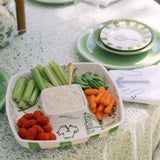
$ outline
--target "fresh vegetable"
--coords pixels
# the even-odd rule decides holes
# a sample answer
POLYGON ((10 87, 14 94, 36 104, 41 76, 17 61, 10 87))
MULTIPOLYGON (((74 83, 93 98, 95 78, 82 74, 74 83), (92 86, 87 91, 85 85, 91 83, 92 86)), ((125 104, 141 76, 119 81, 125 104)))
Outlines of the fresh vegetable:
POLYGON ((59 86, 62 84, 58 83, 58 81, 56 79, 54 74, 50 66, 48 65, 44 67, 44 70, 46 74, 53 86, 59 86))
POLYGON ((58 80, 59 78, 60 81, 62 86, 63 85, 67 85, 68 83, 68 81, 64 72, 60 66, 54 61, 53 61, 49 63, 50 67, 54 70, 53 71, 55 74, 58 80))
POLYGON ((35 87, 30 98, 30 101, 28 102, 30 106, 34 106, 32 105, 36 104, 37 98, 39 96, 40 92, 38 87, 36 85, 35 87))
POLYGON ((76 67, 73 72, 73 82, 71 83, 75 84, 79 84, 82 88, 83 89, 91 89, 95 88, 93 89, 98 89, 103 86, 103 87, 107 88, 105 85, 104 81, 98 74, 94 74, 91 72, 87 72, 81 75, 83 76, 79 77, 76 75, 76 69, 77 71, 76 67))
POLYGON ((108 105, 105 109, 104 112, 108 114, 112 114, 113 108, 113 107, 116 103, 115 99, 112 99, 108 105))
POLYGON ((92 112, 96 115, 97 119, 101 121, 102 119, 103 121, 104 114, 112 115, 111 114, 113 113, 113 109, 116 104, 116 100, 114 99, 112 94, 102 86, 100 87, 98 88, 100 89, 85 89, 84 92, 86 94, 89 105, 92 112))
POLYGON ((32 79, 31 78, 28 82, 27 86, 24 92, 23 99, 24 101, 29 102, 30 102, 30 98, 31 98, 33 92, 36 85, 35 80, 32 79))
POLYGON ((35 104, 40 93, 35 81, 36 80, 31 79, 27 80, 28 79, 22 77, 18 79, 16 83, 15 87, 12 93, 12 99, 17 103, 17 107, 21 109, 26 109, 30 107, 31 106, 35 105, 35 104))
POLYGON ((19 136, 24 139, 31 140, 56 140, 57 138, 55 134, 53 133, 52 132, 53 128, 52 127, 49 123, 49 118, 45 116, 44 116, 42 112, 38 110, 37 110, 33 112, 35 113, 28 113, 19 118, 19 119, 17 124, 19 128, 18 131, 19 136))
POLYGON ((22 98, 24 92, 27 84, 27 82, 26 78, 22 78, 24 77, 20 78, 19 78, 16 83, 15 87, 13 91, 12 98, 16 103, 20 102, 22 98))
POLYGON ((99 90, 97 89, 86 89, 85 92, 86 95, 97 95, 99 92, 99 90))
POLYGON ((40 91, 41 91, 46 88, 47 88, 43 80, 43 78, 40 73, 38 69, 38 67, 34 67, 36 68, 32 68, 31 71, 34 78, 38 87, 39 87, 40 91))
POLYGON ((52 60, 49 64, 51 65, 52 69, 54 69, 54 70, 58 77, 63 83, 65 85, 69 84, 68 83, 68 80, 63 70, 59 64, 52 60), (55 67, 53 67, 54 64, 55 67), (52 64, 53 64, 53 65, 52 66, 52 64))
POLYGON ((43 113, 41 112, 42 111, 36 110, 33 115, 34 115, 35 120, 36 119, 41 116, 43 116, 43 113))
POLYGON ((28 140, 32 140, 36 139, 37 134, 37 130, 34 128, 29 128, 27 131, 26 136, 27 141, 28 140))
POLYGON ((21 109, 25 109, 29 107, 27 104, 27 102, 22 99, 17 105, 17 107, 21 109))
POLYGON ((18 132, 19 136, 24 139, 26 138, 27 130, 26 128, 20 128, 18 132))
POLYGON ((32 74, 36 82, 38 87, 40 90, 41 91, 46 88, 48 88, 56 86, 66 85, 68 84, 68 80, 67 77, 64 72, 61 66, 54 61, 51 61, 48 65, 44 66, 43 66, 40 64, 35 67, 31 69, 32 74))

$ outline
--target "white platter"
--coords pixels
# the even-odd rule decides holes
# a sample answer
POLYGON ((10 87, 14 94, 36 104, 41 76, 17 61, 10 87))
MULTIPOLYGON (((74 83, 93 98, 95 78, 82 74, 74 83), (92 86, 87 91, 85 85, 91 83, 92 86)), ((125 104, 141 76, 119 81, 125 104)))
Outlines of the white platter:
MULTIPOLYGON (((108 87, 108 89, 114 96, 117 102, 116 109, 113 115, 111 116, 106 115, 102 122, 98 121, 95 116, 89 109, 88 106, 82 110, 69 113, 48 116, 50 120, 50 124, 52 125, 53 129, 53 133, 57 135, 57 140, 46 141, 32 140, 25 140, 19 137, 18 133, 18 129, 17 122, 20 117, 26 113, 32 113, 36 110, 42 110, 41 104, 41 100, 34 106, 24 111, 20 110, 19 109, 16 104, 11 98, 13 89, 18 78, 21 77, 31 78, 32 76, 30 71, 17 74, 11 77, 7 90, 6 99, 6 110, 9 122, 11 129, 14 134, 16 140, 24 147, 33 149, 52 148, 60 147, 82 143, 95 139, 109 135, 108 133, 119 127, 122 123, 124 119, 124 113, 122 100, 116 87, 107 70, 102 65, 95 63, 75 63, 73 67, 77 68, 77 75, 80 76, 84 73, 89 72, 96 73, 105 78, 105 82, 108 87)), ((68 72, 67 65, 63 65, 63 67, 67 73, 68 72)))

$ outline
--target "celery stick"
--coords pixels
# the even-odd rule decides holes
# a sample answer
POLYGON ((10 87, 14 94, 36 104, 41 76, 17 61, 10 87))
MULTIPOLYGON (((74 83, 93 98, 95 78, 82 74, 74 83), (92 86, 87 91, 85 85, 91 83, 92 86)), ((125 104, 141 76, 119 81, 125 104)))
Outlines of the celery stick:
POLYGON ((37 99, 40 93, 40 91, 38 87, 37 86, 35 87, 30 99, 29 104, 30 105, 32 106, 36 104, 37 99))
POLYGON ((42 77, 45 78, 49 83, 49 80, 46 74, 43 69, 43 66, 40 64, 39 64, 35 67, 38 68, 39 71, 42 77))
POLYGON ((56 69, 58 73, 59 72, 61 76, 62 79, 63 77, 63 80, 67 86, 68 82, 68 79, 60 65, 55 62, 56 61, 52 61, 51 60, 50 65, 51 63, 56 65, 56 69))
POLYGON ((56 79, 53 75, 52 71, 49 65, 48 65, 44 67, 44 70, 49 79, 54 86, 59 86, 59 84, 56 79))
POLYGON ((28 103, 29 102, 33 91, 36 85, 36 84, 35 80, 31 79, 30 79, 27 84, 27 86, 24 92, 23 98, 22 99, 28 103))
POLYGON ((31 71, 34 78, 38 87, 39 87, 40 91, 41 91, 46 88, 47 88, 43 80, 43 78, 40 73, 37 67, 33 68, 32 67, 31 71))
POLYGON ((55 64, 51 63, 49 63, 49 64, 51 68, 55 74, 57 78, 58 78, 62 85, 66 85, 66 83, 62 76, 61 75, 61 74, 58 70, 55 64))
POLYGON ((53 69, 52 69, 50 65, 49 66, 49 67, 51 71, 51 72, 58 83, 59 87, 61 85, 63 85, 63 84, 57 76, 53 69))
POLYGON ((17 107, 23 109, 25 109, 29 107, 27 103, 27 102, 22 99, 18 104, 17 107))
POLYGON ((12 98, 16 103, 17 101, 17 103, 21 101, 23 94, 27 84, 27 79, 22 77, 18 79, 16 83, 15 87, 12 94, 12 98))
POLYGON ((47 88, 55 87, 53 85, 44 78, 43 79, 43 80, 47 88))

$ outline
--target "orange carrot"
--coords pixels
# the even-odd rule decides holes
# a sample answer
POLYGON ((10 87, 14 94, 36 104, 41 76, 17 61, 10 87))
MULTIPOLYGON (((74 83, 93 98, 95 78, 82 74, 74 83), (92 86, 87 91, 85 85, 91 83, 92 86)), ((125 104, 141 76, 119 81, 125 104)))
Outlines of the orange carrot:
POLYGON ((96 104, 94 101, 95 101, 95 95, 90 95, 92 96, 87 96, 87 101, 88 99, 89 106, 91 110, 95 108, 96 108, 97 105, 96 104), (92 97, 92 98, 91 99, 91 97, 92 97))
POLYGON ((105 93, 100 100, 101 101, 99 102, 104 104, 105 101, 109 94, 109 91, 107 90, 106 89, 105 93))
POLYGON ((97 106, 96 101, 95 103, 96 96, 95 95, 91 95, 91 108, 96 108, 97 106))
POLYGON ((105 89, 102 85, 101 87, 99 87, 100 92, 101 91, 105 91, 105 89))
POLYGON ((106 99, 105 98, 104 104, 107 105, 111 102, 113 96, 110 92, 109 94, 106 99))
POLYGON ((105 107, 105 105, 101 103, 98 108, 98 111, 103 111, 105 107))
POLYGON ((96 95, 100 92, 99 91, 98 89, 85 89, 85 91, 84 91, 86 95, 96 95))
POLYGON ((98 105, 100 102, 101 97, 102 98, 105 93, 105 91, 103 91, 99 92, 99 93, 95 99, 95 101, 98 105))
POLYGON ((101 111, 98 111, 97 109, 96 116, 98 120, 103 120, 103 114, 105 114, 101 111))
POLYGON ((89 102, 89 106, 91 109, 91 96, 87 96, 88 104, 89 102))
POLYGON ((112 114, 113 110, 113 106, 116 104, 116 100, 114 99, 112 99, 108 106, 105 108, 104 112, 108 114, 112 114))
POLYGON ((97 112, 97 108, 92 108, 91 110, 93 111, 91 112, 95 114, 97 112))

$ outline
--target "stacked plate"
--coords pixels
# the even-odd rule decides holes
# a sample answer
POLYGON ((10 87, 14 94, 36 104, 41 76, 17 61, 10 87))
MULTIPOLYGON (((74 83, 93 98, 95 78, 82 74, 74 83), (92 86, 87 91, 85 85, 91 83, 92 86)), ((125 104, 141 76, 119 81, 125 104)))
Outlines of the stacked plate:
POLYGON ((75 1, 73 0, 34 0, 37 2, 48 4, 62 4, 73 3, 75 1))
POLYGON ((159 33, 147 25, 141 22, 135 20, 125 19, 118 20, 114 20, 108 21, 99 25, 88 28, 83 32, 81 34, 78 38, 77 43, 77 47, 78 51, 85 59, 89 61, 98 62, 111 69, 131 69, 135 68, 142 67, 156 63, 160 60, 160 48, 158 45, 159 41, 159 33))

